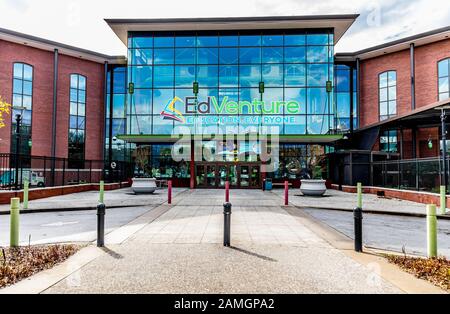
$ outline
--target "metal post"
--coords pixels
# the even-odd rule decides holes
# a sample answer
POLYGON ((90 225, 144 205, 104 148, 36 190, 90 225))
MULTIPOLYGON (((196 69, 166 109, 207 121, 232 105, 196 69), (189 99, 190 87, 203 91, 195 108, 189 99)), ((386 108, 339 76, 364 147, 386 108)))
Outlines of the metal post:
POLYGON ((361 208, 363 207, 362 204, 362 183, 357 183, 357 207, 361 208))
POLYGON ((104 234, 105 236, 104 222, 106 210, 106 208, 105 204, 101 203, 97 205, 97 247, 104 247, 104 234))
POLYGON ((23 200, 23 209, 28 209, 29 193, 29 184, 28 180, 25 180, 24 183, 23 200))
POLYGON ((445 186, 441 186, 440 189, 440 204, 441 214, 444 215, 446 214, 446 190, 445 186))
POLYGON ((436 205, 427 205, 427 253, 429 258, 436 257, 437 257, 437 224, 436 209, 436 205))
POLYGON ((99 203, 104 203, 104 181, 100 181, 99 194, 99 203))
POLYGON ((225 202, 227 202, 227 204, 230 200, 230 183, 231 182, 227 181, 225 183, 225 202))
POLYGON ((286 180, 284 185, 285 189, 285 206, 288 206, 289 204, 289 182, 287 181, 286 180))
POLYGON ((20 151, 20 147, 21 135, 20 137, 21 121, 22 119, 20 114, 16 114, 16 144, 15 155, 16 153, 15 160, 15 190, 19 190, 19 184, 18 186, 19 180, 19 167, 20 151))
POLYGON ((224 242, 223 242, 225 247, 230 247, 231 243, 230 242, 230 234, 231 222, 232 204, 230 203, 225 203, 224 206, 224 242))
POLYGON ((171 205, 172 203, 172 182, 170 179, 168 182, 168 204, 171 205))
POLYGON ((358 207, 354 209, 354 220, 355 244, 354 242, 356 252, 363 252, 362 237, 362 221, 363 217, 362 208, 358 207))
POLYGON ((442 146, 442 157, 443 163, 442 170, 441 185, 445 186, 445 190, 447 191, 448 180, 447 173, 447 162, 446 153, 447 149, 446 142, 446 124, 445 126, 446 115, 445 110, 441 109, 441 118, 442 146))
POLYGON ((19 229, 20 207, 20 198, 11 198, 10 215, 10 247, 18 247, 19 245, 19 229))

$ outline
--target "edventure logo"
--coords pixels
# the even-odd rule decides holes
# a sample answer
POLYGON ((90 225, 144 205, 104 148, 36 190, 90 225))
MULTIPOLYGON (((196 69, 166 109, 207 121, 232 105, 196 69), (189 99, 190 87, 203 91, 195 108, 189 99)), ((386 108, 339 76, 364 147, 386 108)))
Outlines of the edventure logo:
POLYGON ((175 109, 175 103, 180 102, 184 104, 185 110, 185 114, 199 114, 206 115, 210 114, 225 115, 252 114, 279 115, 283 115, 283 113, 290 115, 300 114, 300 103, 294 100, 288 101, 275 101, 267 102, 255 99, 251 102, 247 101, 230 101, 227 95, 220 104, 216 97, 212 96, 207 98, 207 101, 199 103, 197 97, 186 97, 184 102, 178 97, 176 97, 167 104, 165 108, 161 113, 164 119, 170 119, 184 123, 185 121, 183 115, 180 111, 175 109))

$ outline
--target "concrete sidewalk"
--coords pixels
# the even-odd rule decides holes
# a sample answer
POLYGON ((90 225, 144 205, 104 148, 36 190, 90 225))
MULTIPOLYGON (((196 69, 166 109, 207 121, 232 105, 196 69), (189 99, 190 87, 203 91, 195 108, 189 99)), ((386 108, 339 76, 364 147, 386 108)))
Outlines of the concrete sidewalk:
MULTIPOLYGON (((85 192, 64 195, 29 201, 29 206, 28 210, 22 210, 21 213, 43 212, 54 211, 63 211, 96 209, 98 203, 99 191, 89 191, 85 192)), ((162 189, 158 190, 153 194, 141 194, 135 195, 130 188, 118 189, 120 190, 105 191, 105 195, 104 200, 107 207, 112 208, 132 207, 141 206, 157 206, 167 201, 167 189, 162 189)), ((10 205, 0 205, 0 214, 10 214, 10 205)), ((175 196, 185 191, 185 188, 173 188, 173 195, 175 196)))
MULTIPOLYGON (((348 193, 331 189, 327 191, 324 197, 310 197, 302 195, 299 189, 289 189, 289 203, 297 207, 302 208, 334 209, 339 210, 351 211, 357 206, 357 194, 353 193, 348 193)), ((363 210, 366 212, 389 214, 395 214, 421 217, 426 215, 426 205, 419 203, 397 199, 390 199, 370 194, 363 194, 363 210)), ((280 198, 284 198, 284 189, 275 189, 269 192, 275 194, 280 198)), ((450 219, 450 214, 448 211, 445 216, 439 215, 441 217, 445 219, 450 219)), ((437 212, 440 213, 440 209, 438 205, 437 212)))

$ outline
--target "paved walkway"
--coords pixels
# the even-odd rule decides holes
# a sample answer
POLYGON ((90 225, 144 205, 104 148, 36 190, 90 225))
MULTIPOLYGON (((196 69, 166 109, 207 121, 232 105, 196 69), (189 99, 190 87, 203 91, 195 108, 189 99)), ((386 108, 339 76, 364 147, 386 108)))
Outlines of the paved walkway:
MULTIPOLYGON (((332 246, 308 227, 304 219, 290 214, 287 209, 279 206, 279 199, 271 192, 232 190, 233 213, 232 218, 232 248, 222 247, 223 221, 223 193, 216 190, 198 190, 187 192, 175 198, 174 207, 167 207, 155 221, 149 219, 137 232, 121 245, 108 245, 108 252, 91 262, 69 277, 47 290, 48 293, 396 293, 403 292, 380 277, 372 268, 364 266, 332 246)), ((140 217, 139 224, 146 218, 140 217)), ((302 211, 291 207, 295 211, 302 211)))
MULTIPOLYGON (((90 191, 64 195, 29 201, 29 211, 40 211, 62 209, 93 209, 98 205, 99 191, 90 191)), ((150 206, 159 205, 167 201, 167 189, 158 190, 153 194, 143 194, 135 195, 130 188, 109 191, 105 191, 105 195, 104 200, 107 207, 150 206)), ((0 205, 0 213, 10 213, 10 205, 0 205)), ((184 188, 173 188, 173 196, 188 190, 184 188)))
MULTIPOLYGON (((327 190, 327 191, 324 197, 311 197, 303 196, 299 189, 289 189, 289 200, 291 204, 299 207, 306 208, 340 209, 353 210, 357 204, 357 194, 344 192, 335 190, 327 190)), ((371 194, 363 194, 363 210, 377 211, 398 213, 415 214, 426 214, 426 205, 409 201, 397 199, 390 199, 381 197, 371 194)), ((274 189, 271 192, 277 195, 281 198, 284 198, 284 189, 274 189)), ((450 211, 446 214, 449 215, 450 211)))

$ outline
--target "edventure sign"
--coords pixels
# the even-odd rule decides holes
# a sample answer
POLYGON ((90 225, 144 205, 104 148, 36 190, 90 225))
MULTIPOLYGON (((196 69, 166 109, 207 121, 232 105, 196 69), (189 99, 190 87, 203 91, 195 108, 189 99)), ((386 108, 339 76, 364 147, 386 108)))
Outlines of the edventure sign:
POLYGON ((229 100, 228 96, 225 96, 221 102, 219 103, 216 97, 212 96, 207 98, 207 101, 199 102, 197 97, 186 97, 184 101, 178 97, 171 100, 169 102, 161 113, 164 119, 174 120, 185 124, 185 119, 182 112, 176 108, 183 108, 186 115, 210 115, 240 115, 244 114, 251 115, 297 115, 301 113, 301 107, 299 102, 294 100, 288 101, 275 101, 267 102, 255 99, 251 102, 247 101, 240 101, 238 102, 229 100))

